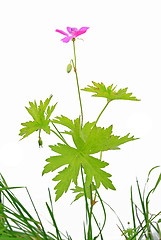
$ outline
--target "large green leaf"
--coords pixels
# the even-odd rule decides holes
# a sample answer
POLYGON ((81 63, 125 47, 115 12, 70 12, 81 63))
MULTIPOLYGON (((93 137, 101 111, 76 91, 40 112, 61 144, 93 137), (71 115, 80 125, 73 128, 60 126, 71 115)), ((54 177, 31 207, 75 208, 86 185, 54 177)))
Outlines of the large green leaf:
POLYGON ((70 146, 62 144, 56 144, 58 145, 50 146, 52 150, 60 154, 60 155, 50 157, 45 161, 49 162, 44 168, 43 174, 57 169, 62 166, 68 165, 68 166, 58 173, 58 175, 52 180, 60 182, 55 186, 56 192, 56 200, 58 200, 65 191, 66 193, 72 180, 77 186, 77 180, 81 164, 82 164, 83 168, 86 175, 86 181, 87 185, 91 185, 90 184, 94 179, 97 187, 99 187, 101 183, 106 188, 110 188, 114 190, 115 189, 110 179, 108 178, 112 176, 101 169, 105 167, 109 164, 99 159, 82 152, 79 150, 70 146))
POLYGON ((100 97, 107 98, 108 101, 117 100, 129 100, 138 101, 140 100, 133 96, 132 97, 132 93, 127 93, 127 89, 129 88, 120 89, 116 91, 116 86, 113 86, 113 84, 107 87, 102 83, 97 83, 93 81, 92 80, 93 86, 88 85, 86 88, 85 88, 81 90, 86 91, 94 93, 92 96, 96 97, 100 97))
POLYGON ((119 149, 119 145, 129 141, 135 140, 134 136, 130 137, 128 133, 125 137, 116 136, 112 135, 112 126, 106 128, 96 127, 95 122, 91 123, 87 122, 82 128, 80 121, 80 117, 73 121, 63 116, 55 118, 58 120, 53 120, 56 124, 56 122, 66 127, 70 130, 69 132, 72 137, 75 147, 72 147, 68 145, 57 143, 59 144, 50 147, 57 155, 51 157, 46 160, 48 163, 44 168, 43 174, 58 169, 63 166, 66 167, 56 175, 53 180, 55 181, 59 181, 55 188, 56 192, 56 200, 60 198, 65 191, 66 193, 72 181, 77 187, 77 180, 81 165, 83 166, 84 172, 86 176, 86 183, 88 187, 93 180, 95 183, 97 188, 102 184, 106 188, 115 189, 110 179, 111 175, 103 170, 108 164, 108 163, 91 155, 96 153, 113 149, 119 149))
POLYGON ((88 121, 81 129, 80 118, 77 118, 74 122, 68 118, 64 116, 60 116, 62 117, 55 117, 57 118, 53 120, 54 123, 58 123, 70 129, 70 131, 65 131, 65 133, 67 133, 71 135, 75 144, 76 148, 81 150, 89 154, 92 154, 97 153, 101 151, 120 149, 118 146, 125 143, 137 139, 133 136, 129 137, 129 133, 123 137, 117 136, 112 134, 113 125, 112 127, 112 125, 107 128, 96 127, 95 122, 89 123, 88 121))
POLYGON ((53 106, 48 106, 52 97, 52 94, 50 97, 46 99, 44 103, 41 100, 39 105, 38 107, 36 101, 32 102, 29 102, 30 107, 28 108, 27 106, 26 108, 29 114, 32 116, 33 120, 28 122, 22 123, 20 124, 24 127, 20 130, 20 134, 18 135, 22 136, 22 139, 28 136, 34 132, 38 130, 43 130, 48 134, 50 134, 50 129, 49 122, 50 124, 50 119, 49 119, 56 106, 56 104, 53 106))

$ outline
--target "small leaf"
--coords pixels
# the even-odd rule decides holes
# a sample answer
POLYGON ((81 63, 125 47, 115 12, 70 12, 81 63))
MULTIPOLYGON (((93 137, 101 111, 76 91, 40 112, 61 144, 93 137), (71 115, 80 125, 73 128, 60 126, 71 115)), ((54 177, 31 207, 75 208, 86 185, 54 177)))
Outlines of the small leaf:
MULTIPOLYGON (((57 102, 54 106, 48 106, 52 97, 52 94, 50 97, 46 99, 44 103, 41 100, 39 105, 38 107, 36 101, 32 102, 29 102, 30 107, 28 108, 27 106, 26 108, 29 114, 32 116, 33 120, 34 121, 24 122, 26 123, 21 123, 22 126, 24 126, 20 131, 19 135, 22 136, 22 140, 23 139, 28 136, 34 132, 38 130, 43 130, 48 134, 50 134, 50 129, 49 122, 50 124, 50 119, 49 119, 56 106, 57 102)), ((39 145, 41 145, 40 143, 39 145)))
MULTIPOLYGON (((77 193, 77 194, 73 202, 77 201, 80 197, 84 196, 84 189, 81 187, 77 186, 76 185, 74 189, 70 189, 74 192, 72 193, 77 193)), ((91 197, 91 189, 92 191, 92 192, 95 191, 96 185, 94 189, 93 184, 92 184, 90 189, 90 186, 87 186, 87 184, 85 181, 85 190, 87 198, 90 199, 91 197)))
POLYGON ((88 85, 86 88, 85 88, 81 90, 86 91, 94 93, 92 96, 97 97, 101 97, 105 98, 109 101, 116 100, 127 100, 140 101, 140 100, 133 96, 132 97, 132 93, 127 93, 127 89, 129 88, 120 89, 117 91, 115 90, 117 86, 113 87, 113 84, 107 87, 102 83, 97 83, 93 81, 93 86, 88 85))
POLYGON ((73 121, 70 119, 62 115, 59 117, 54 117, 56 118, 52 120, 52 122, 60 124, 70 129, 71 130, 73 130, 74 126, 73 121))

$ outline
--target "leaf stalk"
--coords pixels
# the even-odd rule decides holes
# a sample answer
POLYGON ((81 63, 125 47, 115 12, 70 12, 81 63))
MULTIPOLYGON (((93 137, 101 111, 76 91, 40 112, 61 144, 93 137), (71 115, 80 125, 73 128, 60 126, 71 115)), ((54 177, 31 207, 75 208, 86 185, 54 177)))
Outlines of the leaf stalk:
POLYGON ((98 116, 95 122, 95 126, 96 125, 101 116, 107 107, 110 102, 111 101, 107 101, 106 105, 104 107, 98 116))

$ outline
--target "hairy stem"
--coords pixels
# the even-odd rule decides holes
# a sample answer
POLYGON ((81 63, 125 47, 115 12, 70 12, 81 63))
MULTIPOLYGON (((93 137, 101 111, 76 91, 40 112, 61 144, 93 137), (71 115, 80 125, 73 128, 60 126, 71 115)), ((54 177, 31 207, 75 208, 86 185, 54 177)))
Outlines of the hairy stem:
POLYGON ((79 99, 81 112, 81 127, 83 124, 83 111, 81 98, 79 85, 78 78, 77 70, 76 65, 76 58, 75 43, 75 39, 73 39, 73 43, 74 57, 74 64, 72 60, 74 70, 76 77, 77 86, 79 99))

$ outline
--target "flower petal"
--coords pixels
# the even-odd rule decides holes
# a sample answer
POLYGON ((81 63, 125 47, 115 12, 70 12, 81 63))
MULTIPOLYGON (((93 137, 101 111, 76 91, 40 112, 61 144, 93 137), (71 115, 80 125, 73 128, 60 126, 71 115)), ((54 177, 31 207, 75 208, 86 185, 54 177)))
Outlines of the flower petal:
POLYGON ((61 30, 57 29, 55 31, 60 33, 66 36, 70 36, 68 34, 61 30))
POLYGON ((74 37, 72 36, 68 36, 60 40, 63 41, 65 43, 67 43, 74 37))
POLYGON ((80 28, 77 32, 75 32, 74 36, 76 37, 85 33, 89 28, 90 27, 84 27, 80 28))
POLYGON ((76 28, 67 27, 67 31, 71 34, 72 34, 78 31, 78 29, 76 28))
POLYGON ((85 33, 89 28, 90 27, 83 27, 78 30, 81 31, 85 33))

